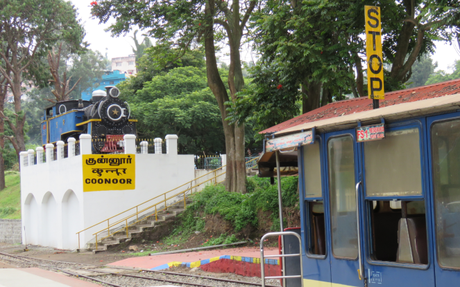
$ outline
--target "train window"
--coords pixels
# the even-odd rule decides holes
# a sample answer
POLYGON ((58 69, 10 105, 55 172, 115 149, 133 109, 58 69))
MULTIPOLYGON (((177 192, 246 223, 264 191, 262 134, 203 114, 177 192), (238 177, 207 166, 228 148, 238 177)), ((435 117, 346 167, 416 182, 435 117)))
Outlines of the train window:
POLYGON ((371 211, 371 220, 372 252, 371 257, 375 260, 404 263, 427 264, 428 260, 427 233, 424 201, 377 201, 377 207, 371 211), (392 208, 392 203, 396 203, 402 208, 392 208))
POLYGON ((321 177, 320 151, 320 146, 317 141, 313 144, 304 146, 303 149, 304 165, 305 193, 305 197, 310 198, 315 197, 317 198, 322 196, 321 177))
POLYGON ((422 192, 420 146, 419 139, 419 131, 416 127, 410 129, 400 130, 386 133, 385 139, 377 141, 373 141, 364 143, 366 182, 366 190, 367 196, 400 196, 421 195, 422 192))
POLYGON ((447 121, 434 124, 431 129, 432 147, 432 159, 433 183, 435 206, 436 241, 438 261, 441 267, 460 268, 460 178, 458 175, 460 172, 460 120, 455 120, 447 121))
POLYGON ((330 139, 328 143, 328 162, 329 186, 330 192, 332 244, 332 251, 335 257, 346 258, 357 258, 358 252, 357 230, 356 211, 355 184, 353 138, 349 135, 330 139))
POLYGON ((308 202, 309 206, 309 211, 308 220, 309 224, 308 239, 308 245, 307 249, 309 254, 320 255, 326 255, 326 244, 325 227, 324 206, 322 201, 317 201, 315 202, 308 202))

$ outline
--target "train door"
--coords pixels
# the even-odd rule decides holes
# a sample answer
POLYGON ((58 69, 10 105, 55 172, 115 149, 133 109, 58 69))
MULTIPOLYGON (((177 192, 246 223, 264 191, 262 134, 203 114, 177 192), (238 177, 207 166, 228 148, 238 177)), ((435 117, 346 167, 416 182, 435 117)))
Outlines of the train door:
POLYGON ((363 251, 364 276, 368 286, 389 286, 393 287, 414 286, 435 286, 435 281, 432 250, 429 246, 431 241, 430 220, 432 215, 427 188, 426 168, 427 164, 425 153, 426 145, 422 121, 414 120, 409 122, 386 126, 385 135, 383 139, 359 143, 359 156, 363 174, 360 189, 360 213, 363 219, 361 229, 363 244, 363 251))
POLYGON ((455 114, 445 115, 428 118, 428 131, 430 179, 430 185, 433 197, 433 227, 434 231, 433 240, 434 258, 433 263, 435 267, 436 282, 436 286, 455 286, 459 284, 460 276, 460 166, 460 112, 455 114))
POLYGON ((364 286, 364 281, 360 279, 357 270, 360 270, 360 239, 357 224, 357 217, 356 184, 360 181, 358 180, 359 170, 359 161, 354 129, 338 132, 326 134, 325 143, 327 158, 326 162, 327 166, 326 172, 327 176, 327 195, 328 199, 326 200, 329 217, 328 223, 330 230, 328 237, 330 244, 330 252, 331 286, 364 286))
POLYGON ((323 163, 324 155, 323 140, 318 136, 313 144, 303 146, 301 150, 300 162, 301 170, 304 176, 300 176, 301 196, 301 202, 303 202, 303 208, 301 208, 301 224, 303 259, 303 269, 304 286, 330 286, 331 279, 330 264, 330 251, 328 247, 326 238, 328 233, 326 226, 328 223, 326 218, 328 218, 326 205, 327 205, 323 191, 325 186, 323 172, 325 166, 323 163))

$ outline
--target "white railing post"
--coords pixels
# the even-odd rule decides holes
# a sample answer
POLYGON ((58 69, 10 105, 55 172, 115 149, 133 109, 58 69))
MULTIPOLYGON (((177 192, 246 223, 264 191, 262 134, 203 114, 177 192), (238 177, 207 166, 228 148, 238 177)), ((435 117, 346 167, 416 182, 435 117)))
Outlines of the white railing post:
POLYGON ((155 154, 162 154, 162 139, 160 138, 155 138, 154 140, 155 154))
POLYGON ((140 143, 141 147, 141 154, 148 154, 148 143, 147 141, 143 141, 140 143))
POLYGON ((24 151, 20 152, 20 165, 21 171, 24 167, 28 166, 28 152, 24 151))
POLYGON ((136 136, 132 134, 128 134, 124 135, 124 153, 127 154, 135 154, 136 152, 136 144, 135 142, 136 136))
POLYGON ((80 153, 81 155, 88 154, 92 154, 91 141, 91 135, 89 134, 82 134, 79 136, 80 142, 80 153))
POLYGON ((64 144, 66 144, 62 141, 57 141, 57 160, 60 160, 64 159, 64 144))
POLYGON ((35 162, 34 161, 35 151, 33 149, 29 149, 28 152, 28 166, 33 166, 35 162))
POLYGON ((169 134, 165 136, 166 142, 166 153, 169 155, 177 155, 177 142, 178 136, 174 134, 169 134))
POLYGON ((54 159, 54 145, 52 144, 46 144, 45 147, 46 158, 46 162, 49 163, 53 161, 54 159))
POLYGON ((72 137, 70 137, 67 139, 68 145, 68 155, 69 159, 70 157, 74 157, 76 153, 75 145, 76 139, 72 137))
POLYGON ((39 164, 43 164, 43 150, 45 150, 41 147, 37 147, 36 149, 37 165, 39 164))

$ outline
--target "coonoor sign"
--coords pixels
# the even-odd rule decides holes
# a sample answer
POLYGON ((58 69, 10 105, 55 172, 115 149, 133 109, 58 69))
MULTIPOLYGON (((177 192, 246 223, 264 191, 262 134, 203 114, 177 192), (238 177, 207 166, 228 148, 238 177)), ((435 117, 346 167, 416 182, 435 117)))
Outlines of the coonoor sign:
POLYGON ((366 41, 366 50, 368 66, 367 72, 368 80, 368 92, 369 98, 377 100, 379 99, 383 100, 384 98, 383 64, 381 38, 381 25, 380 8, 375 6, 365 6, 365 19, 366 41))
POLYGON ((83 155, 83 192, 109 190, 128 190, 135 189, 135 156, 128 154, 115 154, 111 155, 83 155))

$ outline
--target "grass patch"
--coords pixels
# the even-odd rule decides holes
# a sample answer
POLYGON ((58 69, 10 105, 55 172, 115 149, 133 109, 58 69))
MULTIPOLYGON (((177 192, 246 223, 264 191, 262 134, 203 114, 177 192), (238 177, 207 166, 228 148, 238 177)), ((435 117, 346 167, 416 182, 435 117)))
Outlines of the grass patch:
POLYGON ((5 219, 21 219, 21 204, 20 195, 21 197, 20 188, 20 177, 19 172, 15 171, 6 171, 5 176, 6 188, 0 192, 0 218, 5 219))

